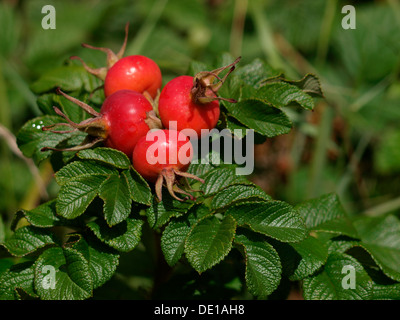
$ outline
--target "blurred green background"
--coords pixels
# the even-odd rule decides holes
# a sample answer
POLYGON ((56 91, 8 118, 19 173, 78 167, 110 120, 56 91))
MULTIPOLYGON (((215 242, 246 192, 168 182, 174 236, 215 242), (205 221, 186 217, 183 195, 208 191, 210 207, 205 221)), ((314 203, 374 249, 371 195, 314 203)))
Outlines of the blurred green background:
POLYGON ((295 126, 290 134, 267 140, 255 148, 256 166, 252 179, 274 197, 293 204, 329 192, 337 192, 349 213, 375 215, 400 212, 400 75, 400 0, 367 1, 311 0, 175 0, 101 1, 3 0, 0 4, 0 195, 0 241, 4 236, 11 217, 19 208, 29 209, 48 198, 54 197, 58 187, 52 179, 52 170, 46 162, 38 169, 27 159, 22 158, 15 148, 14 136, 26 121, 40 114, 31 85, 43 73, 63 64, 74 54, 97 67, 105 65, 104 53, 80 47, 83 42, 116 50, 122 45, 125 22, 130 22, 129 40, 126 54, 144 54, 155 60, 162 70, 164 83, 173 77, 186 73, 190 61, 197 60, 211 64, 225 51, 237 56, 241 55, 243 64, 258 58, 264 59, 273 67, 282 70, 288 78, 296 80, 311 72, 320 77, 326 100, 319 99, 314 112, 288 110, 295 126), (42 7, 50 4, 56 8, 56 30, 43 30, 41 23, 43 18, 42 7), (344 16, 342 6, 352 4, 356 10, 356 30, 343 30, 341 23, 344 16))

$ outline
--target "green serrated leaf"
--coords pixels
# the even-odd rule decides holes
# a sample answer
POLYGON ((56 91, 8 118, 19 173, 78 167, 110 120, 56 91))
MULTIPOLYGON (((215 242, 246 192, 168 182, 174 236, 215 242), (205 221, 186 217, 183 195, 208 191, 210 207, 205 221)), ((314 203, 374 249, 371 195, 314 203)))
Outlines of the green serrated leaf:
POLYGON ((204 180, 206 181, 201 185, 201 189, 205 195, 211 195, 216 193, 226 187, 231 185, 240 184, 251 184, 250 180, 247 180, 245 176, 236 174, 236 166, 231 166, 229 167, 218 167, 207 173, 204 180))
POLYGON ((102 147, 98 147, 94 149, 88 149, 80 151, 77 155, 80 159, 93 160, 98 161, 112 166, 121 169, 129 169, 131 164, 129 158, 122 152, 115 149, 102 147))
POLYGON ((332 193, 319 197, 319 198, 306 201, 296 206, 295 208, 304 219, 306 225, 310 230, 326 232, 345 235, 355 238, 358 238, 357 232, 348 217, 341 204, 337 195, 332 193))
POLYGON ((250 128, 246 126, 239 122, 234 118, 229 116, 226 116, 226 128, 230 130, 235 137, 239 139, 243 139, 246 135, 249 129, 250 128))
POLYGON ((101 185, 107 178, 103 176, 83 176, 78 178, 77 178, 62 186, 59 192, 56 206, 57 210, 57 213, 67 219, 73 219, 83 214, 92 201, 93 201, 98 194, 101 185))
POLYGON ((235 76, 246 84, 256 88, 261 87, 263 80, 264 80, 280 73, 274 70, 268 65, 260 59, 256 59, 249 64, 240 67, 235 70, 235 76))
POLYGON ((306 237, 307 231, 303 220, 299 214, 287 203, 280 201, 266 201, 262 202, 250 202, 230 207, 226 213, 232 215, 236 220, 240 226, 248 226, 253 230, 283 242, 298 242, 302 240, 306 237))
POLYGON ((45 246, 55 244, 57 241, 53 233, 47 229, 39 228, 32 226, 25 226, 16 230, 13 235, 2 244, 11 254, 18 257, 22 257, 31 253, 45 246))
POLYGON ((1 258, 0 261, 0 276, 9 269, 10 269, 10 267, 14 265, 14 263, 13 258, 1 258))
POLYGON ((60 170, 56 172, 55 177, 56 180, 59 185, 64 185, 73 179, 79 178, 85 176, 91 176, 95 175, 109 177, 107 176, 118 174, 118 171, 102 164, 94 161, 75 161, 60 169, 60 170))
POLYGON ((400 283, 395 283, 397 284, 386 285, 382 285, 374 284, 373 289, 373 299, 376 300, 400 300, 400 283))
POLYGON ((267 83, 257 90, 255 96, 276 107, 281 108, 289 105, 295 103, 308 110, 312 110, 314 106, 313 98, 301 90, 297 87, 288 83, 282 82, 276 82, 272 83, 267 83))
MULTIPOLYGON (((56 147, 61 143, 73 137, 77 133, 69 133, 63 134, 53 133, 49 131, 43 131, 42 128, 56 123, 66 123, 63 118, 56 116, 42 116, 30 120, 23 125, 17 135, 17 142, 20 149, 25 156, 34 160, 37 164, 49 157, 52 153, 52 151, 41 151, 42 148, 47 147, 56 147)), ((59 128, 62 130, 63 126, 59 128)))
POLYGON ((228 110, 231 116, 238 120, 241 123, 247 126, 263 136, 270 137, 286 134, 291 131, 292 125, 290 120, 283 111, 268 104, 261 100, 255 99, 244 99, 235 104, 226 104, 228 110))
POLYGON ((79 239, 74 243, 72 245, 72 249, 73 248, 82 254, 89 263, 89 272, 93 282, 93 290, 101 286, 109 280, 110 280, 115 272, 119 262, 119 255, 112 249, 107 246, 96 241, 90 238, 83 238, 80 234, 79 239))
POLYGON ((305 93, 313 97, 322 97, 324 96, 319 79, 316 75, 308 73, 302 79, 298 80, 291 80, 285 79, 283 75, 279 75, 275 77, 269 78, 263 81, 262 84, 266 84, 280 82, 284 82, 295 86, 305 93))
POLYGON ((37 80, 31 85, 31 90, 37 93, 41 93, 46 92, 58 87, 65 91, 75 91, 84 88, 86 92, 91 92, 95 89, 101 85, 101 81, 86 71, 82 66, 74 65, 70 65, 68 66, 62 66, 50 70, 44 74, 37 80))
POLYGON ((236 229, 236 221, 231 216, 227 216, 221 221, 214 216, 201 219, 191 230, 186 240, 184 251, 189 262, 197 272, 203 272, 211 268, 218 263, 223 260, 226 255, 230 252, 232 245, 232 241, 234 237, 236 229))
POLYGON ((400 223, 399 219, 392 215, 387 215, 389 216, 376 218, 368 217, 360 219, 355 222, 355 226, 359 235, 360 235, 361 239, 360 245, 371 254, 372 257, 377 264, 387 276, 396 281, 400 281, 400 223))
POLYGON ((143 223, 144 221, 128 218, 117 225, 110 227, 102 219, 90 222, 87 225, 92 231, 100 241, 119 251, 126 252, 133 250, 137 246, 141 239, 141 235, 143 223))
POLYGON ((35 277, 34 281, 35 289, 42 300, 81 300, 89 298, 92 294, 93 284, 89 269, 89 264, 82 254, 74 249, 70 248, 53 247, 48 249, 42 253, 36 261, 35 266, 35 277))
POLYGON ((220 209, 225 207, 230 206, 239 202, 249 200, 272 200, 272 198, 268 195, 259 187, 255 185, 232 185, 234 186, 229 186, 223 189, 216 193, 212 200, 211 205, 212 209, 220 209))
POLYGON ((246 230, 239 230, 235 237, 235 243, 243 247, 243 254, 246 261, 246 270, 245 274, 247 287, 252 294, 260 298, 265 298, 273 292, 279 286, 282 271, 280 259, 278 254, 271 244, 270 244, 261 236, 246 230))
POLYGON ((21 210, 21 215, 17 213, 16 218, 13 222, 13 225, 16 225, 18 221, 22 216, 26 218, 29 223, 35 227, 48 228, 59 225, 61 220, 59 216, 56 215, 56 201, 55 199, 42 204, 35 208, 31 210, 21 210))
POLYGON ((370 300, 372 296, 373 283, 367 273, 356 259, 346 254, 332 253, 328 258, 326 263, 321 271, 314 275, 303 280, 303 290, 304 298, 308 300, 370 300))
POLYGON ((193 225, 206 215, 209 214, 209 210, 204 204, 199 206, 195 206, 191 208, 186 216, 178 218, 172 221, 167 225, 162 234, 161 241, 161 247, 165 258, 168 264, 171 266, 175 265, 181 257, 184 251, 184 247, 186 239, 193 225))
POLYGON ((152 194, 150 188, 148 184, 141 175, 136 172, 132 167, 130 170, 126 170, 122 172, 123 177, 125 177, 129 188, 129 192, 130 196, 133 201, 138 203, 147 205, 151 205, 152 194))
POLYGON ((290 281, 296 281, 301 280, 309 276, 319 269, 320 267, 324 265, 328 257, 328 249, 322 241, 310 236, 300 242, 296 243, 287 243, 278 242, 273 244, 280 256, 282 262, 284 273, 288 276, 290 281))
POLYGON ((183 215, 187 213, 190 208, 195 204, 191 201, 186 201, 182 202, 174 199, 168 194, 164 192, 162 199, 163 200, 159 202, 156 197, 153 198, 153 202, 151 206, 146 210, 146 214, 150 227, 155 229, 161 227, 167 223, 172 217, 178 217, 183 215))
POLYGON ((127 181, 123 176, 115 175, 111 175, 102 183, 100 188, 99 193, 100 198, 104 201, 104 209, 103 213, 108 225, 111 226, 115 225, 121 222, 127 218, 130 214, 131 210, 132 201, 130 197, 130 192, 127 181))
POLYGON ((197 177, 204 178, 209 172, 215 168, 215 164, 214 166, 213 163, 217 162, 213 160, 215 156, 221 164, 222 160, 220 159, 220 155, 216 154, 216 152, 211 152, 202 158, 198 159, 194 159, 190 164, 187 172, 188 172, 197 176, 197 177))
POLYGON ((34 270, 32 262, 23 262, 10 267, 7 271, 1 274, 0 279, 0 300, 16 300, 21 299, 16 289, 21 289, 25 292, 32 297, 37 297, 37 295, 34 291, 34 270))

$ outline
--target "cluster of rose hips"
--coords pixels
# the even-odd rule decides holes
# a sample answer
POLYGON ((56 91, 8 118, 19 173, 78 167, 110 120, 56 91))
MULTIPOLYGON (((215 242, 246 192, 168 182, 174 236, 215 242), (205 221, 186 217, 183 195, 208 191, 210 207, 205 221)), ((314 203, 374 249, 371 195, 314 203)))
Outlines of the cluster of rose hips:
POLYGON ((161 201, 162 185, 166 186, 170 194, 176 199, 181 200, 174 192, 181 193, 193 199, 190 194, 178 187, 181 179, 188 187, 187 177, 204 182, 199 178, 186 172, 193 157, 193 150, 190 140, 200 138, 203 129, 212 130, 216 125, 220 115, 219 99, 229 100, 217 96, 217 92, 240 58, 236 59, 232 64, 212 71, 200 72, 193 77, 185 75, 179 76, 168 82, 161 91, 162 76, 159 66, 150 58, 140 55, 134 55, 123 57, 127 41, 128 23, 125 29, 125 40, 120 50, 116 55, 111 49, 95 47, 85 44, 84 47, 104 51, 107 55, 107 67, 92 69, 76 56, 70 58, 80 60, 86 70, 104 81, 105 98, 99 113, 88 105, 66 94, 58 89, 57 92, 83 109, 93 117, 75 124, 55 106, 56 113, 66 119, 67 123, 59 123, 43 128, 58 133, 80 130, 88 133, 88 139, 83 145, 63 150, 76 151, 90 147, 102 141, 105 146, 121 151, 129 157, 135 170, 148 181, 154 183, 157 196, 161 201), (152 154, 164 154, 166 161, 162 162, 152 158, 152 154), (62 131, 54 131, 54 126, 68 126, 72 130, 62 131), (230 69, 223 78, 219 77, 220 72, 230 69), (153 152, 149 152, 152 147, 153 152))

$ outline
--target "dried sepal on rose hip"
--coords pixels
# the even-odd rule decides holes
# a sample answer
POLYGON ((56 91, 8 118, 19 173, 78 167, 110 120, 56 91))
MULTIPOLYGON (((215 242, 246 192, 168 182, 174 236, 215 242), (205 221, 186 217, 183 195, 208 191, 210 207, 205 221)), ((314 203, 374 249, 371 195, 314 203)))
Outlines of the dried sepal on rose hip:
POLYGON ((110 48, 96 47, 86 44, 82 44, 83 47, 101 51, 107 53, 107 66, 96 69, 90 68, 80 57, 74 56, 70 58, 80 60, 87 71, 104 81, 104 92, 106 97, 119 90, 126 89, 133 90, 142 93, 147 92, 152 98, 156 98, 162 84, 162 75, 159 66, 151 59, 142 55, 132 55, 124 57, 128 36, 129 23, 127 23, 125 29, 125 38, 122 46, 118 53, 114 53, 110 48))
POLYGON ((234 71, 236 65, 240 60, 239 56, 234 62, 229 65, 210 71, 199 72, 194 77, 185 75, 176 77, 167 83, 162 90, 158 99, 158 112, 164 127, 169 128, 171 123, 177 123, 177 130, 191 129, 193 134, 187 133, 192 138, 200 137, 202 129, 210 130, 216 127, 220 114, 220 109, 219 100, 226 100, 233 103, 237 101, 218 96, 218 91, 226 80, 230 73, 234 71), (229 69, 225 76, 221 78, 219 73, 229 69))
POLYGON ((138 140, 148 132, 151 128, 161 128, 161 122, 155 115, 151 104, 143 94, 130 90, 120 90, 106 98, 98 112, 85 103, 57 89, 57 92, 80 107, 92 116, 92 117, 79 123, 72 122, 60 109, 54 107, 55 112, 67 121, 64 123, 57 123, 43 128, 43 130, 58 133, 64 133, 79 130, 87 133, 88 137, 84 143, 78 146, 66 149, 44 148, 41 150, 77 151, 91 147, 97 143, 103 142, 105 146, 116 149, 123 152, 130 158, 134 148, 138 140), (61 131, 53 130, 59 126, 67 126, 71 130, 61 131))
MULTIPOLYGON (((137 142, 132 155, 132 164, 135 169, 143 178, 152 183, 155 183, 155 189, 158 200, 162 201, 162 187, 166 186, 172 197, 180 201, 183 201, 175 194, 178 193, 186 195, 186 199, 194 200, 194 196, 177 186, 182 183, 186 187, 190 186, 186 178, 190 178, 204 183, 204 180, 196 176, 186 172, 193 157, 193 147, 188 137, 181 132, 174 130, 160 129, 162 130, 151 130, 137 142)), ((188 191, 196 191, 191 189, 188 191)))

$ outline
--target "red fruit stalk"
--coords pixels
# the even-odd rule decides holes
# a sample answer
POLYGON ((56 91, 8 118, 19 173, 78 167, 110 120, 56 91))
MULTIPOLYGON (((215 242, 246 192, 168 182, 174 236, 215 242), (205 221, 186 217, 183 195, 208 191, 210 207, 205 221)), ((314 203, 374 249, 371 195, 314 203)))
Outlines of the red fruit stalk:
POLYGON ((110 48, 95 47, 87 44, 82 44, 83 47, 102 51, 107 54, 107 65, 108 66, 96 69, 91 68, 80 58, 76 56, 70 58, 80 60, 87 71, 104 81, 104 92, 106 97, 119 90, 127 89, 143 93, 147 92, 153 99, 157 96, 162 84, 162 75, 159 66, 151 59, 145 56, 139 55, 134 55, 123 57, 126 47, 128 35, 128 28, 129 24, 126 24, 125 31, 125 38, 122 46, 118 53, 114 53, 110 48))
POLYGON ((64 113, 55 106, 54 109, 58 115, 62 116, 67 122, 54 124, 43 128, 43 130, 50 130, 54 132, 61 133, 70 132, 78 130, 88 133, 88 137, 82 145, 66 149, 44 148, 41 150, 76 151, 88 148, 102 141, 104 142, 105 146, 120 150, 130 157, 138 140, 148 132, 152 128, 160 128, 161 124, 160 120, 156 118, 151 104, 143 94, 130 90, 121 90, 111 95, 105 99, 99 113, 88 105, 64 93, 58 89, 57 92, 76 104, 90 114, 93 117, 78 123, 72 122, 64 113), (67 126, 71 128, 69 131, 56 131, 52 129, 57 126, 67 126))
POLYGON ((170 128, 172 123, 178 127, 174 128, 179 131, 185 129, 193 129, 193 134, 187 133, 191 138, 200 137, 202 128, 210 130, 214 128, 219 120, 220 110, 219 100, 225 100, 233 103, 237 101, 220 97, 216 94, 231 72, 235 69, 235 65, 240 61, 240 56, 231 64, 212 71, 206 71, 198 73, 194 77, 190 76, 180 76, 167 83, 161 92, 158 103, 158 112, 164 127, 170 128), (229 68, 229 70, 223 78, 218 77, 220 73, 229 68))
POLYGON ((176 185, 179 184, 178 178, 182 178, 186 186, 188 186, 187 178, 192 178, 204 183, 204 181, 196 176, 186 172, 189 166, 193 156, 193 148, 188 137, 181 132, 173 130, 153 130, 149 132, 139 140, 133 151, 132 158, 132 162, 133 166, 147 181, 155 183, 155 188, 158 199, 162 201, 162 186, 165 185, 171 195, 177 200, 181 201, 183 200, 176 196, 175 192, 184 194, 193 200, 193 196, 183 190, 176 185))

